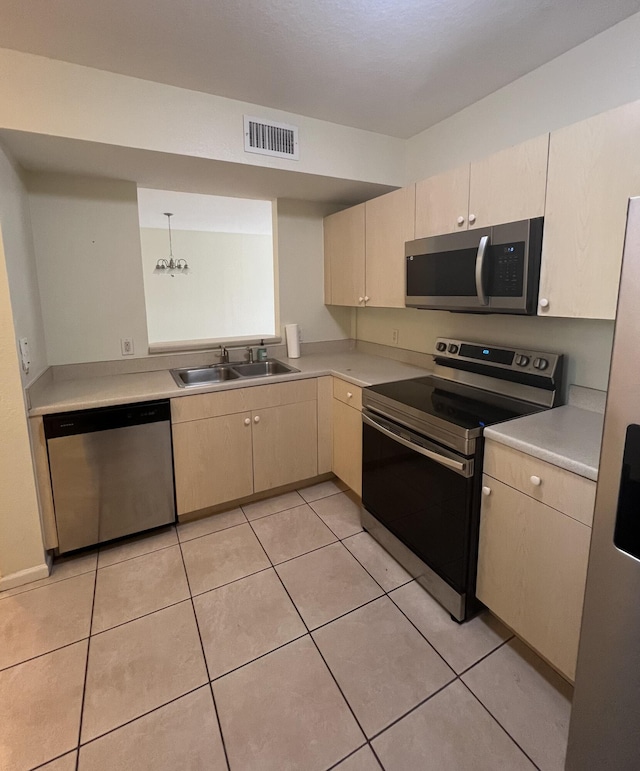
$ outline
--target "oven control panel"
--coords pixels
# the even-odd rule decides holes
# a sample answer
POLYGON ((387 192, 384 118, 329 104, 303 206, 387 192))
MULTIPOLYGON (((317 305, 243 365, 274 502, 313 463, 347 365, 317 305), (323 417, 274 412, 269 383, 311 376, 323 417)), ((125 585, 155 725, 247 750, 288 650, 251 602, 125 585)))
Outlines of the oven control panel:
POLYGON ((478 363, 501 369, 508 369, 513 371, 552 378, 559 366, 563 356, 559 354, 515 348, 507 348, 490 344, 457 340, 448 338, 438 338, 435 346, 434 357, 438 363, 447 364, 445 360, 478 363))

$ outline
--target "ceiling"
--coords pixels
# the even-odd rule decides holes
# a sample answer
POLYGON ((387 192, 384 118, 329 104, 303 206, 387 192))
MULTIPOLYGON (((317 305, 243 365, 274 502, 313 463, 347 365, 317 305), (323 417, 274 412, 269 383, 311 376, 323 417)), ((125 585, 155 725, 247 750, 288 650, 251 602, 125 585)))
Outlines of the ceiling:
POLYGON ((180 230, 267 235, 272 235, 272 201, 266 201, 207 195, 142 188, 138 188, 138 210, 140 227, 167 229, 167 218, 164 213, 172 212, 172 230, 180 230))
POLYGON ((110 0, 101 3, 84 0, 1 0, 0 46, 244 101, 407 139, 640 10, 640 0, 383 0, 179 0, 110 0))

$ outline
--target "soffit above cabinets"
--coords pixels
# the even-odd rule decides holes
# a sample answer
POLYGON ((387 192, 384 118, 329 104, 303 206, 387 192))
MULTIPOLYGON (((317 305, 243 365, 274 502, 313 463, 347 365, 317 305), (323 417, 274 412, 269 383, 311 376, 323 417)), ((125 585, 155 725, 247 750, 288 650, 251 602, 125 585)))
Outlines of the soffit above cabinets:
POLYGON ((406 139, 478 100, 639 11, 640 0, 510 0, 363 0, 327 0, 301 3, 297 0, 260 0, 177 3, 171 0, 113 0, 105 4, 80 0, 57 0, 43 3, 15 2, 4 3, 0 46, 135 77, 235 99, 406 139))

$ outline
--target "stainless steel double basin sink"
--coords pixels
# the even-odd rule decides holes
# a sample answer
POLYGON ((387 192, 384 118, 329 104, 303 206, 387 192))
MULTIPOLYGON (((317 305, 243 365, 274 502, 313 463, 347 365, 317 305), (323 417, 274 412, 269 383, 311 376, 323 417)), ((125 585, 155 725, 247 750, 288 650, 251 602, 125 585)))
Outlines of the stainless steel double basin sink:
POLYGON ((238 379, 270 377, 300 371, 275 359, 267 359, 266 361, 245 363, 223 363, 201 368, 183 368, 170 370, 171 374, 178 386, 185 388, 214 384, 238 379))

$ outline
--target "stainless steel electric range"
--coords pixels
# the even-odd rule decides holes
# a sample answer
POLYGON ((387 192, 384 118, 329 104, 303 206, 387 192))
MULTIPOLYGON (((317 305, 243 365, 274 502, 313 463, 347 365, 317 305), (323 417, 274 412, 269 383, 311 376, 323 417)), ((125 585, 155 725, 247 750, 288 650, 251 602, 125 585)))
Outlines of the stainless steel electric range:
POLYGON ((363 388, 363 527, 391 553, 459 622, 471 617, 481 606, 475 594, 480 507, 484 427, 555 406, 560 402, 563 355, 440 338, 436 344, 433 375, 363 388))

